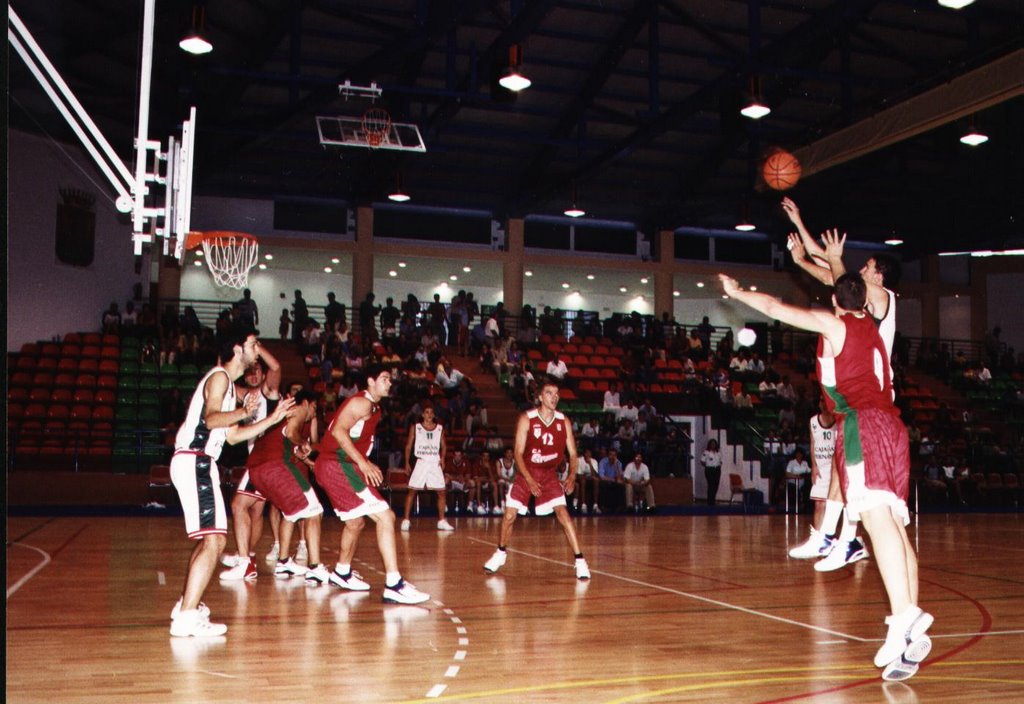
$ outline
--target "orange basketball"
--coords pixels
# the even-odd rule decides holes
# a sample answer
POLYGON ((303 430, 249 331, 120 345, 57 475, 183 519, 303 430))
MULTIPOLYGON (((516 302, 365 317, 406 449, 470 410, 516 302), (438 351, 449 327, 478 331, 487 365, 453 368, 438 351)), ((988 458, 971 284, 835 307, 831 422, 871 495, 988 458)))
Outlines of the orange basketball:
POLYGON ((770 156, 765 162, 763 168, 763 177, 769 187, 776 190, 783 191, 795 186, 801 176, 801 164, 795 156, 785 151, 778 151, 770 156))

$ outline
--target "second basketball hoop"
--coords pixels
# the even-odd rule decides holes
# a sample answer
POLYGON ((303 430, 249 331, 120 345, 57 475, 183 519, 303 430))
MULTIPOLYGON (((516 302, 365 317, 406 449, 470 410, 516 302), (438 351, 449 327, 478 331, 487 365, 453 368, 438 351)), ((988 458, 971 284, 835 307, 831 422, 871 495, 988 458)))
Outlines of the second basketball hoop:
POLYGON ((362 121, 362 126, 367 144, 372 148, 378 148, 388 139, 388 135, 392 124, 391 117, 388 111, 379 107, 372 107, 363 114, 362 121))
POLYGON ((208 232, 190 232, 186 240, 186 249, 191 250, 202 247, 205 261, 217 285, 241 290, 247 287, 249 272, 258 262, 258 241, 256 237, 246 233, 227 231, 210 231, 208 232))

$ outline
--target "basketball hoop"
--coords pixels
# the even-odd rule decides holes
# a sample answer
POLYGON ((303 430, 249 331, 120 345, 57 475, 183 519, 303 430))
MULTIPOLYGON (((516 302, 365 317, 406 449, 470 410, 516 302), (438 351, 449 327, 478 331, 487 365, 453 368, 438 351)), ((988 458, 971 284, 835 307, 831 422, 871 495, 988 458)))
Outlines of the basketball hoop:
POLYGON ((256 237, 246 233, 227 231, 211 231, 209 232, 190 232, 186 240, 186 249, 193 250, 202 247, 205 261, 217 285, 241 290, 247 287, 249 272, 258 262, 258 241, 256 237))
POLYGON ((377 148, 384 142, 390 129, 392 123, 390 115, 387 110, 377 107, 373 107, 366 111, 362 118, 362 126, 365 136, 367 144, 373 148, 377 148))

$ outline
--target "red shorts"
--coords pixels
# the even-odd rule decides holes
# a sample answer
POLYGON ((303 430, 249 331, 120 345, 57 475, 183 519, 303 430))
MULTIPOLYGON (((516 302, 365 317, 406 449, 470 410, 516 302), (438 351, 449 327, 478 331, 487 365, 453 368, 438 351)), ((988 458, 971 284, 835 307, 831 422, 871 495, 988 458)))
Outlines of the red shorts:
MULTIPOLYGON (((556 506, 566 506, 566 501, 563 487, 558 479, 555 467, 546 468, 538 467, 528 467, 531 475, 541 488, 540 495, 535 498, 535 512, 538 516, 551 514, 556 506)), ((527 513, 531 492, 521 473, 516 473, 511 487, 506 498, 506 507, 511 507, 516 509, 521 516, 527 513)))
POLYGON ((304 473, 296 466, 282 462, 269 462, 250 467, 246 474, 260 493, 261 497, 265 495, 287 520, 294 522, 300 519, 323 514, 323 509, 304 473))
POLYGON ((339 462, 337 458, 326 454, 318 456, 314 468, 314 473, 317 481, 326 493, 338 517, 344 521, 390 510, 390 506, 383 498, 377 489, 367 484, 363 475, 352 462, 339 462))
POLYGON ((910 468, 908 435, 905 427, 899 417, 878 409, 863 409, 843 416, 837 436, 835 456, 844 495, 851 518, 856 520, 860 513, 887 504, 896 516, 908 524, 910 515, 905 502, 908 497, 910 468))

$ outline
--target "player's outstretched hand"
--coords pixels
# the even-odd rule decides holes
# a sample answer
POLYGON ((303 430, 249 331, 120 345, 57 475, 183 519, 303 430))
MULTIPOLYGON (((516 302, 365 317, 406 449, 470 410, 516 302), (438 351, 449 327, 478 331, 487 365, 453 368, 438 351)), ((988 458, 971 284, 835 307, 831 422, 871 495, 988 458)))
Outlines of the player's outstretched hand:
POLYGON ((271 417, 273 418, 275 423, 280 421, 289 416, 295 405, 295 401, 293 397, 287 397, 280 400, 271 417))
POLYGON ((729 296, 733 296, 742 290, 736 280, 726 274, 720 273, 719 278, 722 284, 724 292, 729 296))
POLYGON ((791 253, 794 261, 799 261, 806 258, 806 250, 800 237, 797 233, 789 233, 787 240, 787 248, 791 253))
POLYGON ((822 240, 825 250, 826 256, 829 258, 839 257, 841 260, 847 235, 844 233, 840 236, 837 228, 830 230, 826 230, 822 235, 822 240))
POLYGON ((787 216, 793 224, 798 224, 801 220, 799 209, 793 200, 788 197, 784 197, 781 203, 783 209, 787 216))

